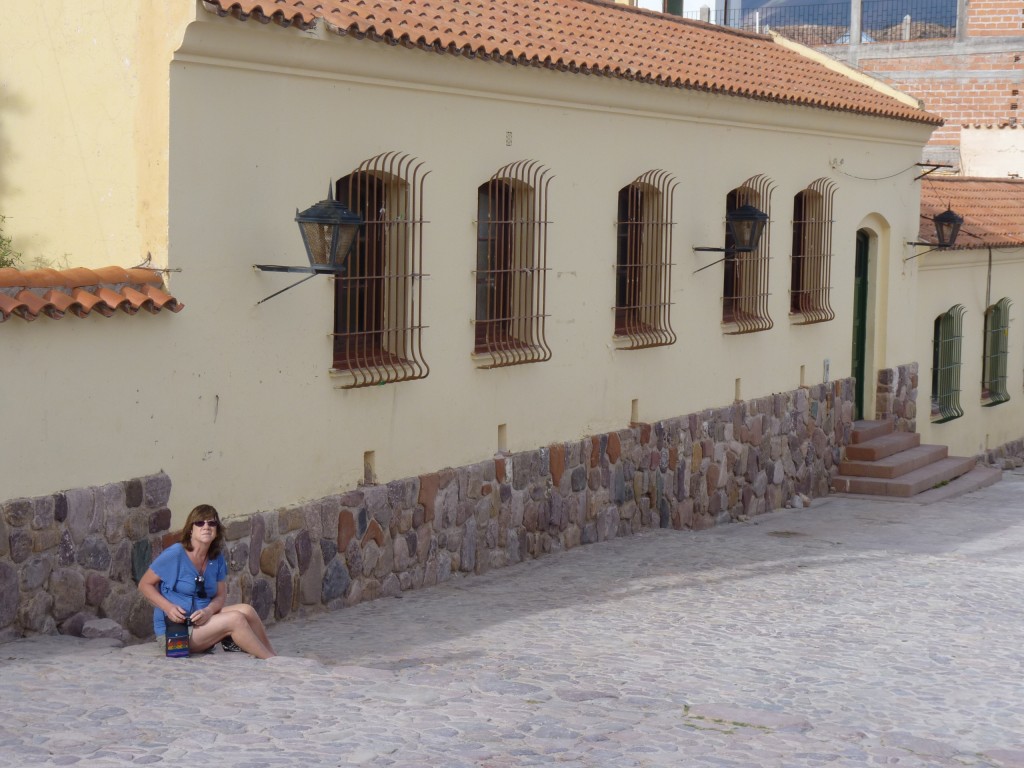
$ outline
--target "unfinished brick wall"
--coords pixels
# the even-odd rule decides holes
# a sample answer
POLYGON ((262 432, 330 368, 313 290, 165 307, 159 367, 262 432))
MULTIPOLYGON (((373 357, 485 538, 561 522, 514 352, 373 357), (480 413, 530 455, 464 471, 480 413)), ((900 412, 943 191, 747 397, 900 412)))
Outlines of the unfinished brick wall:
POLYGON ((1020 0, 971 0, 968 6, 967 30, 970 37, 992 36, 1024 35, 1024 3, 1020 0))
POLYGON ((1020 89, 1024 70, 1024 45, 1020 54, 1007 53, 952 56, 925 56, 861 60, 860 65, 864 71, 878 76, 889 84, 923 101, 925 109, 942 116, 947 123, 932 134, 930 145, 959 145, 961 126, 965 124, 998 125, 1015 124, 1021 107, 1020 89))

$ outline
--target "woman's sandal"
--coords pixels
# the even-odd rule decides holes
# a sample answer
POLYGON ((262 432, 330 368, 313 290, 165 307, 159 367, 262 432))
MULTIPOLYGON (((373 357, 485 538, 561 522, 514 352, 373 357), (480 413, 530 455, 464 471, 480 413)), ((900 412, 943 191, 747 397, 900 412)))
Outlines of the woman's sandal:
POLYGON ((243 650, 233 640, 230 636, 221 641, 221 645, 224 651, 229 652, 242 652, 243 650))

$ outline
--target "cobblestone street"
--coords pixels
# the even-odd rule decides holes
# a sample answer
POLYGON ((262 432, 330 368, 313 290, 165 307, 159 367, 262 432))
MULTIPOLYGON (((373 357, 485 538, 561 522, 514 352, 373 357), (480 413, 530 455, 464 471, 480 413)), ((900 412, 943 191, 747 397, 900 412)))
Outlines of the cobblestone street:
POLYGON ((1024 475, 1018 469, 990 488, 932 506, 831 497, 802 510, 789 510, 702 532, 659 531, 587 546, 477 577, 454 578, 446 585, 270 627, 280 657, 267 662, 221 652, 185 660, 163 659, 151 644, 118 649, 101 640, 41 636, 0 646, 0 765, 342 766, 779 766, 1024 766, 1024 475))

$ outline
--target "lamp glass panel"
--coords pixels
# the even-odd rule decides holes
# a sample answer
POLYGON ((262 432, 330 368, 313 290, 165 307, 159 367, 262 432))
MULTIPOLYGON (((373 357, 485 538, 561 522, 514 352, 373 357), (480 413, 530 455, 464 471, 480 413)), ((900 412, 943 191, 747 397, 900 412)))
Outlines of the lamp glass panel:
POLYGON ((328 264, 329 255, 328 251, 331 237, 331 226, 313 222, 300 222, 299 226, 311 266, 324 266, 328 264))
POLYGON ((949 247, 954 244, 963 220, 961 217, 949 210, 933 218, 935 226, 937 240, 940 246, 949 247))
POLYGON ((332 265, 336 267, 340 267, 344 265, 345 260, 352 248, 359 230, 359 224, 340 224, 335 226, 334 239, 332 250, 332 265))
POLYGON ((732 229, 732 237, 736 248, 740 250, 745 250, 749 248, 751 240, 751 236, 754 225, 754 221, 748 219, 742 220, 733 219, 728 222, 728 226, 732 229))

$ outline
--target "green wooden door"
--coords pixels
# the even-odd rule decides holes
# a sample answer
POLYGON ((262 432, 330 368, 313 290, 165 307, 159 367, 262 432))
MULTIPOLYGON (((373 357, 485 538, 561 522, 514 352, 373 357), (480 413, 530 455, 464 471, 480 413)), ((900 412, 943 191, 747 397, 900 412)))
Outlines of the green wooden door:
POLYGON ((866 345, 868 282, 868 267, 869 235, 865 230, 859 230, 856 237, 856 250, 854 292, 853 336, 852 345, 852 374, 855 379, 855 419, 864 419, 864 401, 866 366, 866 345))

